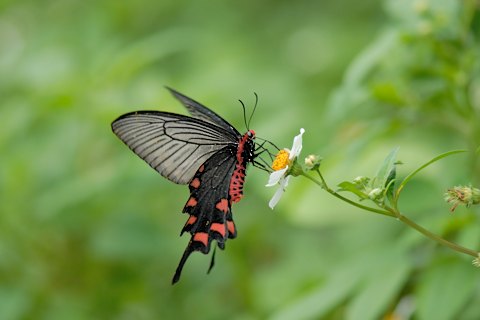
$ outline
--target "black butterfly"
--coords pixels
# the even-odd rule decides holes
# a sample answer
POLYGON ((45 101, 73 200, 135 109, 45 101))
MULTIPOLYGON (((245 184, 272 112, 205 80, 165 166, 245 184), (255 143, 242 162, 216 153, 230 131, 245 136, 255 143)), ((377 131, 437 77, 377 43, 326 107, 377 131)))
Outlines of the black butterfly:
POLYGON ((224 249, 227 239, 236 237, 236 228, 232 216, 231 205, 242 199, 247 164, 252 163, 265 167, 254 160, 258 155, 255 151, 255 132, 251 129, 242 135, 230 124, 214 112, 197 102, 173 90, 168 88, 173 95, 184 105, 193 117, 166 112, 152 111, 137 111, 122 115, 112 123, 112 130, 126 145, 164 177, 178 184, 189 184, 190 196, 182 212, 190 215, 181 233, 190 232, 191 238, 177 268, 172 281, 173 285, 179 280, 183 266, 191 253, 196 250, 206 254, 210 251, 212 240, 216 240, 220 248, 224 249))

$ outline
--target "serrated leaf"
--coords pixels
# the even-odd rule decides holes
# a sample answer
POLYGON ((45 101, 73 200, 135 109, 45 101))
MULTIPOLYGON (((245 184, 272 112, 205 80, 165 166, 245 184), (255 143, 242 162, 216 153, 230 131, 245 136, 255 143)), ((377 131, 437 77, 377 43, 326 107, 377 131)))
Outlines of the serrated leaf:
POLYGON ((353 193, 362 199, 366 199, 369 197, 365 193, 358 189, 356 185, 353 183, 348 181, 344 181, 337 185, 342 189, 339 191, 348 191, 353 193))

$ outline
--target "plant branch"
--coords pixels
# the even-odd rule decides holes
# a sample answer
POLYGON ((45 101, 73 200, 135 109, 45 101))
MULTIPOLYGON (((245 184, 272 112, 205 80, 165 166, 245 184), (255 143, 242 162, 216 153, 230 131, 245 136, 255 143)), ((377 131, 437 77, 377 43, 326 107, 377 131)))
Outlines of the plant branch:
POLYGON ((469 255, 477 258, 480 256, 480 252, 475 251, 449 241, 436 234, 433 233, 419 225, 402 214, 397 209, 386 206, 383 210, 362 205, 345 197, 344 197, 332 189, 329 188, 320 171, 317 169, 320 179, 320 181, 303 172, 301 175, 313 182, 335 197, 361 209, 391 217, 396 218, 408 226, 416 230, 428 238, 435 241, 440 244, 450 248, 455 251, 469 255))
POLYGON ((438 235, 433 233, 419 225, 397 211, 396 214, 397 218, 402 222, 421 233, 427 237, 433 240, 458 252, 462 253, 467 254, 476 258, 479 256, 479 252, 466 248, 462 246, 449 241, 443 238, 438 235))
POLYGON ((309 175, 308 176, 305 172, 301 175, 310 180, 319 186, 332 195, 354 206, 365 210, 384 215, 392 217, 395 217, 394 213, 384 210, 377 209, 362 205, 347 198, 341 195, 328 187, 323 177, 318 170, 319 176, 320 174, 321 181, 319 181, 309 175))

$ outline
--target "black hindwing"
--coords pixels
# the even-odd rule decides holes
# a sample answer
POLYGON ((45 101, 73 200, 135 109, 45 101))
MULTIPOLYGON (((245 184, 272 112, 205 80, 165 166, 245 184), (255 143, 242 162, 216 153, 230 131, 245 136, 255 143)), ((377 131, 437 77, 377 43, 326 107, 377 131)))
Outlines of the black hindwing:
POLYGON ((151 111, 140 111, 128 113, 117 118, 112 124, 112 130, 128 147, 164 177, 178 184, 189 184, 190 196, 182 212, 190 215, 182 231, 191 233, 191 238, 184 252, 173 279, 173 283, 178 282, 183 267, 190 254, 196 250, 206 254, 210 251, 212 241, 216 240, 222 250, 228 238, 236 238, 236 230, 231 211, 231 203, 240 200, 245 173, 246 164, 253 161, 253 131, 249 131, 243 136, 225 120, 208 108, 176 91, 168 88, 173 95, 186 107, 192 117, 167 112, 151 111))

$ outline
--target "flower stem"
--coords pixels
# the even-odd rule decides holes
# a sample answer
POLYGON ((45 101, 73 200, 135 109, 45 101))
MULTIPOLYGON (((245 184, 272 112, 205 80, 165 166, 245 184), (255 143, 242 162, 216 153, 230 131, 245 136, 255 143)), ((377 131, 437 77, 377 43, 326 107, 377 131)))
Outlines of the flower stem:
POLYGON ((332 195, 358 208, 377 213, 387 216, 395 218, 402 222, 408 226, 416 230, 428 238, 435 241, 440 244, 450 248, 458 252, 466 254, 472 256, 476 258, 480 257, 480 252, 466 248, 460 245, 451 242, 443 238, 438 235, 433 233, 419 225, 402 214, 396 209, 388 207, 385 208, 386 210, 377 209, 362 205, 349 199, 344 197, 328 187, 328 186, 320 171, 318 169, 316 170, 319 175, 321 182, 305 173, 300 174, 302 175, 316 184, 332 195))
POLYGON ((451 242, 443 238, 438 235, 433 233, 419 225, 397 211, 395 216, 402 222, 421 233, 427 237, 433 240, 458 252, 462 253, 467 254, 474 257, 478 257, 480 253, 457 244, 451 242))
POLYGON ((352 205, 365 210, 373 212, 392 217, 395 217, 394 213, 384 210, 377 209, 362 205, 344 197, 328 187, 323 177, 320 173, 318 170, 318 172, 320 175, 321 181, 319 181, 312 177, 304 173, 300 174, 302 175, 313 182, 321 187, 326 191, 336 197, 352 205))

